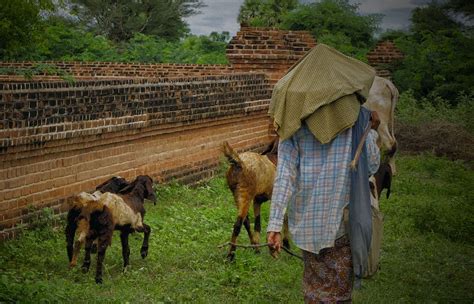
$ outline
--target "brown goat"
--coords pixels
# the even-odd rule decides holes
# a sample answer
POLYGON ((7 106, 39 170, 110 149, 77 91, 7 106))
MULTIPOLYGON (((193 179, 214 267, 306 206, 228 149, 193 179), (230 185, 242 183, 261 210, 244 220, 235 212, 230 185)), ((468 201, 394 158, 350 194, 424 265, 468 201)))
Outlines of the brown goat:
MULTIPOLYGON (((99 198, 101 194, 106 192, 117 193, 130 184, 124 179, 120 177, 112 177, 96 187, 96 191, 92 194, 82 192, 79 194, 72 197, 72 205, 67 215, 67 222, 65 231, 67 247, 67 252, 70 264, 70 267, 74 267, 77 262, 77 258, 81 245, 81 243, 75 245, 77 253, 73 254, 74 239, 78 225, 78 218, 83 208, 87 201, 97 199, 99 198)), ((87 229, 87 227, 83 227, 79 230, 87 229)))
POLYGON ((143 243, 141 249, 141 255, 144 259, 148 253, 148 242, 151 230, 151 228, 146 224, 142 222, 145 214, 144 203, 145 199, 156 201, 156 196, 152 188, 153 182, 149 176, 139 176, 129 185, 119 191, 119 194, 106 193, 102 194, 98 200, 92 200, 88 201, 81 211, 78 226, 82 235, 86 231, 85 244, 86 255, 82 267, 84 271, 88 271, 91 261, 91 252, 92 244, 96 239, 98 243, 96 277, 95 279, 97 283, 102 283, 102 271, 105 252, 108 246, 111 245, 113 231, 117 230, 121 231, 122 254, 125 268, 129 263, 129 259, 130 251, 128 243, 128 236, 135 231, 142 232, 145 234, 143 243))
MULTIPOLYGON (((238 154, 233 150, 227 142, 223 142, 223 153, 227 158, 231 165, 226 174, 226 178, 229 189, 232 191, 238 212, 237 218, 233 228, 230 248, 227 257, 231 262, 235 258, 236 242, 243 223, 247 231, 250 240, 252 244, 259 244, 260 240, 261 224, 261 218, 260 214, 261 204, 271 198, 276 171, 277 153, 278 141, 276 138, 272 143, 262 154, 251 152, 246 152, 238 154), (248 214, 252 201, 255 220, 253 234, 251 229, 248 214)), ((289 248, 287 224, 287 220, 285 216, 284 235, 284 245, 289 248)))

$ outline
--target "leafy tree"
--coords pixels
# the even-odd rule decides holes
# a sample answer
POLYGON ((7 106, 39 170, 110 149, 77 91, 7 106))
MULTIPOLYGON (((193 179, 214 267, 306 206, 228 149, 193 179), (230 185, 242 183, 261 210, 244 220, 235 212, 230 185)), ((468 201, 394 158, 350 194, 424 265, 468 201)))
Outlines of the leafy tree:
POLYGON ((227 42, 221 40, 225 37, 228 37, 228 33, 224 32, 220 34, 212 32, 210 36, 189 36, 181 42, 170 46, 164 50, 165 55, 164 60, 165 62, 178 63, 213 64, 227 64, 228 62, 225 52, 227 42))
POLYGON ((282 23, 284 28, 292 30, 309 30, 318 41, 327 43, 349 55, 357 55, 360 59, 374 41, 374 34, 378 31, 378 27, 382 17, 376 14, 362 15, 358 12, 358 4, 352 4, 347 0, 323 0, 320 2, 297 6, 299 7, 288 13, 282 23))
POLYGON ((238 19, 239 22, 245 24, 256 27, 278 27, 281 23, 285 15, 290 11, 296 8, 299 0, 245 0, 240 9, 238 19))
POLYGON ((203 6, 202 0, 135 0, 131 1, 127 0, 71 0, 73 4, 73 11, 84 23, 88 25, 96 32, 105 36, 114 41, 125 41, 133 37, 134 33, 140 33, 159 37, 171 40, 175 40, 181 37, 189 31, 183 18, 197 13, 197 10, 203 6))
POLYGON ((45 26, 41 42, 37 44, 36 50, 30 55, 36 60, 59 60, 98 61, 116 61, 119 57, 118 51, 115 44, 104 36, 96 35, 81 28, 75 22, 59 17, 52 16, 47 21, 47 26, 45 26))
MULTIPOLYGON (((15 58, 18 53, 25 54, 34 49, 35 42, 39 41, 39 35, 43 27, 43 20, 40 13, 45 10, 53 10, 54 8, 51 0, 2 0, 0 7, 0 56, 3 60, 15 58)), ((22 59, 29 59, 27 55, 22 59)))
POLYGON ((400 65, 394 68, 393 78, 398 87, 402 90, 412 89, 416 98, 426 97, 432 100, 441 97, 453 104, 458 103, 458 95, 463 92, 468 93, 474 89, 474 76, 472 72, 474 68, 474 38, 462 31, 462 26, 450 16, 447 8, 437 3, 433 2, 425 7, 413 10, 411 32, 405 35, 401 35, 394 41, 404 54, 404 58, 400 65))
POLYGON ((433 2, 425 7, 418 7, 413 10, 411 18, 412 24, 411 28, 412 32, 416 33, 429 32, 435 33, 441 30, 454 30, 459 28, 459 23, 452 19, 448 14, 447 10, 446 10, 435 2, 433 2))

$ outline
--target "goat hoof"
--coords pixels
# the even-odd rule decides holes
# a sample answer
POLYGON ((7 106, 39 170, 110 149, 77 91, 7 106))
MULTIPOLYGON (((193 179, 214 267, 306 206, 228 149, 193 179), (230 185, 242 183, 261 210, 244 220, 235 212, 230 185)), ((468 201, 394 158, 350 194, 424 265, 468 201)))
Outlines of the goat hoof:
POLYGON ((145 248, 147 249, 142 248, 141 252, 141 256, 144 260, 145 256, 146 258, 148 254, 148 248, 145 248))
POLYGON ((85 265, 84 264, 81 268, 83 273, 87 273, 89 270, 89 266, 85 265))
POLYGON ((94 243, 91 248, 91 252, 92 254, 96 254, 97 252, 97 244, 94 243))
POLYGON ((235 252, 231 252, 227 254, 227 258, 228 262, 233 262, 235 259, 235 252))
POLYGON ((284 238, 283 242, 283 246, 288 249, 290 249, 290 245, 289 240, 285 240, 284 238))
POLYGON ((103 282, 102 278, 96 278, 95 281, 97 284, 102 284, 103 282))

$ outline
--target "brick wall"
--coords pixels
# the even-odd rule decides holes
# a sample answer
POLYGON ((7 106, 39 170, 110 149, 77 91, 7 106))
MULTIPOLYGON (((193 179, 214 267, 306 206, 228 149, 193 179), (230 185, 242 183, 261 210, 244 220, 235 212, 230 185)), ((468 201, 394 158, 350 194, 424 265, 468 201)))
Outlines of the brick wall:
POLYGON ((403 58, 403 54, 401 52, 392 41, 386 40, 378 43, 367 55, 368 62, 371 66, 375 67, 378 76, 383 77, 390 78, 392 73, 388 70, 388 66, 393 63, 398 61, 403 58))
POLYGON ((64 212, 68 206, 66 198, 72 194, 90 190, 110 176, 117 175, 130 179, 140 174, 147 174, 164 181, 174 180, 186 183, 191 183, 212 175, 218 167, 220 154, 219 147, 226 139, 240 151, 261 149, 270 141, 267 112, 271 90, 268 80, 261 74, 236 74, 230 75, 180 78, 160 81, 128 80, 79 81, 72 84, 64 82, 29 82, 0 84, 0 119, 2 126, 0 133, 0 232, 2 238, 14 236, 16 225, 28 222, 35 214, 34 210, 50 206, 57 212, 64 212))
POLYGON ((240 31, 232 38, 227 47, 226 53, 229 60, 235 70, 249 72, 261 72, 265 73, 272 84, 276 83, 294 63, 304 56, 305 53, 315 46, 316 42, 309 32, 303 31, 288 31, 278 30, 274 28, 262 28, 242 27, 240 31))
MULTIPOLYGON (((11 72, 15 70, 31 69, 40 65, 51 67, 65 75, 73 76, 77 80, 121 79, 154 79, 196 76, 217 75, 229 74, 234 72, 230 65, 213 65, 191 64, 155 64, 133 63, 101 62, 69 62, 46 61, 42 62, 0 62, 0 72, 3 68, 6 72, 11 72)), ((37 76, 33 76, 32 80, 37 81, 57 81, 62 79, 58 76, 41 73, 37 76)), ((15 82, 28 81, 23 76, 7 75, 0 75, 0 81, 5 82, 15 82)))

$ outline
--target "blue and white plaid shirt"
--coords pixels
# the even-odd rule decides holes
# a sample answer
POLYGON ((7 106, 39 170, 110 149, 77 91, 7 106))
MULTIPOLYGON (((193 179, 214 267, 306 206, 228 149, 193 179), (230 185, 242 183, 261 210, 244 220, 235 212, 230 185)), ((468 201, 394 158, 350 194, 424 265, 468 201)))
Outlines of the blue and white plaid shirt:
MULTIPOLYGON (((304 250, 317 253, 324 248, 333 247, 335 239, 344 233, 342 222, 344 207, 349 203, 350 193, 350 177, 349 166, 351 159, 352 129, 350 128, 337 136, 333 141, 324 145, 319 142, 304 124, 301 128, 288 139, 280 142, 278 150, 278 159, 277 174, 275 179, 271 203, 270 218, 267 231, 281 231, 285 209, 288 208, 289 216, 289 229, 293 240, 298 247, 304 250)), ((377 133, 372 129, 366 138, 367 156, 370 174, 376 173, 380 160, 380 153, 376 143, 377 133)))

